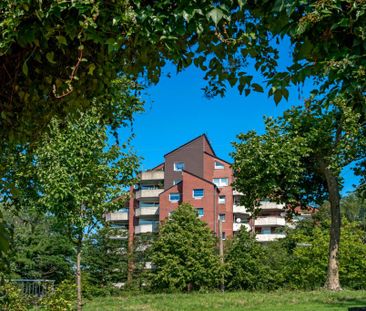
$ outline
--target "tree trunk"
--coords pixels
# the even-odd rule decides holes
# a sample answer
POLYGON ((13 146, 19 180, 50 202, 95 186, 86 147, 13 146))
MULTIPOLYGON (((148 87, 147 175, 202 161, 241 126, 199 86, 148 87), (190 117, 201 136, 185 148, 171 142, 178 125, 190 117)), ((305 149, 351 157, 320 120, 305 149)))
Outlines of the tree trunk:
POLYGON ((82 294, 81 275, 81 240, 79 239, 77 247, 76 268, 76 274, 77 294, 77 311, 82 311, 82 294))
POLYGON ((341 287, 339 279, 339 251, 341 228, 340 198, 339 189, 338 178, 333 173, 327 166, 323 165, 323 169, 326 179, 329 197, 331 216, 330 238, 329 245, 329 250, 328 265, 327 278, 325 284, 325 288, 330 290, 337 291, 341 290, 341 287))

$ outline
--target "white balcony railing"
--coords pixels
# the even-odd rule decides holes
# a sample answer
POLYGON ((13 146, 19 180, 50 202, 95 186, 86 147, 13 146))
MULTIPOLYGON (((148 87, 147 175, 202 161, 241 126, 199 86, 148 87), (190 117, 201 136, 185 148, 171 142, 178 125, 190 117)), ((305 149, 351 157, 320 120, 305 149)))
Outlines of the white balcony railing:
POLYGON ((124 212, 117 212, 107 213, 105 216, 106 221, 128 221, 128 212, 126 211, 124 212))
POLYGON ((234 204, 233 207, 233 213, 249 214, 250 213, 246 210, 245 206, 242 206, 234 204))
POLYGON ((264 217, 259 217, 256 219, 255 220, 255 226, 285 226, 285 218, 282 217, 268 216, 267 217, 263 216, 264 217))
POLYGON ((276 234, 256 234, 256 240, 259 242, 265 242, 274 241, 278 239, 285 238, 285 236, 287 235, 278 233, 276 234))
POLYGON ((136 209, 135 213, 136 217, 147 216, 158 216, 159 214, 159 207, 157 206, 153 206, 149 207, 141 207, 136 209))
POLYGON ((138 190, 136 193, 136 199, 147 198, 158 198, 160 194, 161 193, 165 190, 163 189, 141 189, 143 190, 138 190))
POLYGON ((154 180, 164 180, 164 171, 148 171, 146 172, 142 172, 140 175, 140 177, 141 181, 154 180))
POLYGON ((242 227, 246 227, 244 228, 248 231, 250 231, 250 225, 245 223, 233 223, 233 230, 234 232, 239 231, 242 227))
POLYGON ((284 204, 278 204, 274 202, 261 202, 260 207, 262 209, 268 210, 269 209, 282 210, 286 207, 285 206, 284 204))
POLYGON ((137 234, 146 233, 157 232, 159 227, 159 225, 157 224, 142 224, 135 227, 135 233, 137 234))

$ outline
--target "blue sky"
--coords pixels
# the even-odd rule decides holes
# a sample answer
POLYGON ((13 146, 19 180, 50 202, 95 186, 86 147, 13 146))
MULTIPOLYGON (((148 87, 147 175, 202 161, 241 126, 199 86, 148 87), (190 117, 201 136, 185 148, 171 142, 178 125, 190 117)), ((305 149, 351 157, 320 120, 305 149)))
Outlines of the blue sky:
MULTIPOLYGON (((239 133, 255 130, 260 133, 264 130, 263 116, 271 116, 275 117, 281 115, 283 111, 294 105, 302 104, 307 95, 307 87, 290 89, 290 96, 288 101, 281 101, 277 107, 272 98, 268 98, 267 93, 252 93, 247 97, 240 95, 237 89, 228 88, 228 92, 224 98, 207 99, 202 90, 205 85, 202 72, 195 68, 190 68, 176 75, 174 67, 167 65, 159 83, 148 88, 144 97, 146 101, 144 113, 136 115, 133 127, 135 138, 132 143, 136 152, 143 158, 141 170, 145 170, 154 167, 163 161, 163 155, 190 140, 204 133, 207 135, 217 155, 227 161, 231 161, 230 154, 233 150, 231 144, 239 133), (166 75, 170 73, 170 78, 166 75)), ((345 182, 344 193, 352 190, 352 185, 356 181, 350 169, 344 172, 345 182)), ((258 75, 253 71, 254 76, 258 75)))

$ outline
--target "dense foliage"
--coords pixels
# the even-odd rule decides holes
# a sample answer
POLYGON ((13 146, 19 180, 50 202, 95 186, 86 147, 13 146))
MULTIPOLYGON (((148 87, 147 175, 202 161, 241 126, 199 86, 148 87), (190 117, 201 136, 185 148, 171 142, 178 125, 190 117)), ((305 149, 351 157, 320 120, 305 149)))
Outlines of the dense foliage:
POLYGON ((242 198, 243 204, 252 210, 264 199, 285 203, 289 207, 306 207, 313 204, 322 204, 326 198, 330 202, 331 210, 331 219, 329 249, 328 274, 326 287, 330 289, 339 289, 338 266, 338 253, 340 238, 341 215, 340 208, 340 191, 342 187, 341 171, 348 165, 363 162, 366 158, 366 128, 360 125, 361 115, 353 112, 345 103, 346 99, 339 97, 335 104, 326 107, 316 104, 310 104, 305 107, 295 107, 285 112, 283 116, 276 119, 266 119, 266 133, 259 135, 253 131, 238 136, 239 142, 234 143, 235 150, 233 154, 236 179, 233 186, 244 194, 242 198))
POLYGON ((125 230, 105 226, 86 238, 83 251, 82 266, 82 270, 87 277, 87 282, 91 285, 98 287, 107 289, 115 283, 125 283, 127 276, 127 234, 125 230))
POLYGON ((41 212, 28 207, 25 211, 23 210, 15 215, 9 214, 8 223, 12 224, 14 231, 14 235, 11 241, 12 247, 12 254, 9 258, 10 262, 10 278, 39 279, 48 279, 55 280, 56 284, 73 275, 73 265, 75 253, 72 244, 66 236, 63 230, 55 225, 56 223, 54 218, 41 212))
MULTIPOLYGON (((295 230, 288 230, 288 236, 282 242, 289 259, 284 269, 286 273, 288 286, 292 288, 303 289, 303 288, 312 289, 321 287, 324 283, 327 273, 327 245, 329 237, 330 215, 329 207, 324 206, 318 215, 309 220, 302 221, 295 230)), ((362 289, 366 288, 366 283, 364 278, 365 270, 366 246, 365 241, 366 233, 360 222, 356 221, 350 222, 343 218, 342 231, 339 256, 340 262, 340 279, 344 287, 355 289, 362 289)))
MULTIPOLYGON (((193 64, 207 73, 206 78, 218 77, 220 81, 228 80, 233 85, 240 79, 241 91, 246 84, 250 91, 252 77, 241 71, 236 74, 235 69, 248 58, 252 57, 268 65, 259 64, 260 68, 271 68, 273 54, 266 36, 254 22, 240 7, 242 3, 224 0, 219 2, 190 0, 186 1, 115 1, 91 0, 73 1, 8 0, 0 2, 0 30, 1 34, 0 59, 2 66, 0 81, 1 141, 34 140, 54 115, 62 118, 80 109, 86 110, 92 106, 100 109, 107 122, 117 126, 120 122, 119 116, 124 116, 132 110, 136 101, 133 90, 140 89, 136 82, 141 77, 152 83, 157 83, 163 66, 169 61, 175 64, 178 71, 193 64), (218 25, 230 28, 229 35, 242 38, 240 48, 223 41, 217 31, 218 25), (243 59, 234 61, 234 55, 240 49, 243 59), (235 23, 248 20, 244 28, 235 23)), ((219 89, 212 85, 216 93, 219 89)))
POLYGON ((255 237, 251 236, 247 231, 243 229, 235 236, 226 252, 225 260, 226 272, 226 278, 225 287, 228 289, 259 290, 266 290, 273 289, 281 285, 281 275, 275 271, 276 262, 273 257, 276 254, 274 250, 271 252, 266 248, 255 240, 255 237))
POLYGON ((151 278, 153 290, 166 290, 171 291, 175 290, 186 291, 213 288, 217 287, 220 281, 221 271, 221 267, 216 247, 216 241, 206 223, 202 222, 197 216, 197 213, 191 205, 183 203, 178 207, 167 221, 160 228, 159 234, 157 239, 152 246, 152 261, 154 265, 151 278))

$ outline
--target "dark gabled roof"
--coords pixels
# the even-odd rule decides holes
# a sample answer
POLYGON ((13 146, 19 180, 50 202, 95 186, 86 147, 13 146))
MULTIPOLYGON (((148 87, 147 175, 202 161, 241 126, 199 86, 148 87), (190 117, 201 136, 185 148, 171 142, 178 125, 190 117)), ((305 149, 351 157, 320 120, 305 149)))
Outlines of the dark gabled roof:
POLYGON ((218 187, 212 182, 208 180, 194 174, 188 171, 184 170, 181 171, 189 174, 203 181, 212 185, 218 190, 218 187))
POLYGON ((226 163, 230 165, 231 167, 232 165, 233 164, 223 159, 218 157, 215 155, 213 155, 207 152, 203 152, 206 154, 218 160, 226 163))
POLYGON ((181 181, 173 185, 166 189, 162 192, 158 195, 160 196, 162 194, 166 192, 172 188, 182 183, 182 179, 181 181))
POLYGON ((201 135, 195 138, 180 146, 169 152, 164 155, 164 157, 165 157, 170 154, 185 146, 202 137, 207 141, 210 147, 213 152, 214 156, 215 154, 215 152, 209 140, 208 139, 206 134, 201 134, 201 135))

